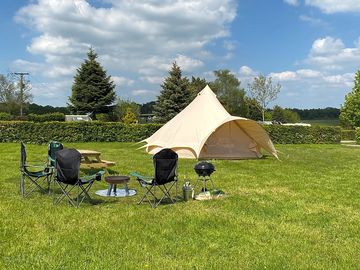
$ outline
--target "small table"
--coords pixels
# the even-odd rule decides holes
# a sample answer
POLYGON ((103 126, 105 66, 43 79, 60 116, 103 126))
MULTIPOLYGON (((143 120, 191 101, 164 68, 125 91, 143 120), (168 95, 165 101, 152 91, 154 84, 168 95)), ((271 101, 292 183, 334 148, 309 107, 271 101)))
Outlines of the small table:
POLYGON ((131 179, 127 176, 108 176, 104 178, 106 182, 109 183, 109 188, 105 190, 102 190, 96 191, 96 194, 100 196, 119 197, 123 197, 132 196, 136 194, 136 191, 132 189, 128 189, 128 183, 131 179), (122 189, 117 189, 117 184, 124 184, 126 188, 122 189))

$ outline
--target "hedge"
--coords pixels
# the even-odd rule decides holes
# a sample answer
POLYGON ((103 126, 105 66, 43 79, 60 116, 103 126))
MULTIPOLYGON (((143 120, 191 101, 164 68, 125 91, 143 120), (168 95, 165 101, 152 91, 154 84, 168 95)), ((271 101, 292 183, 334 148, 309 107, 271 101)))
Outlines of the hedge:
POLYGON ((116 141, 121 142, 136 142, 148 137, 161 127, 161 125, 155 124, 141 124, 143 125, 133 124, 127 125, 122 123, 110 122, 46 122, 42 123, 26 122, 12 121, 14 122, 0 121, 0 142, 16 142, 23 141, 27 143, 47 143, 52 140, 57 140, 63 142, 112 142, 116 141))
POLYGON ((342 134, 341 137, 342 140, 351 140, 351 141, 355 140, 355 130, 342 130, 341 133, 342 134))
MULTIPOLYGON (((14 142, 23 141, 29 143, 46 143, 52 140, 56 140, 64 142, 115 142, 137 142, 148 137, 162 126, 159 124, 128 124, 113 122, 100 122, 96 121, 90 122, 46 122, 42 123, 11 121, 0 121, 0 142, 14 142)), ((341 129, 338 127, 324 127, 316 126, 312 127, 294 126, 269 125, 264 127, 269 134, 273 142, 277 144, 306 144, 329 143, 340 143, 341 137, 341 129)))
POLYGON ((40 114, 42 115, 36 114, 30 114, 27 116, 27 120, 30 121, 37 122, 41 122, 58 121, 63 122, 65 121, 65 117, 64 113, 49 113, 47 114, 40 114))
POLYGON ((332 127, 312 126, 308 127, 302 126, 293 126, 271 125, 264 125, 265 130, 268 132, 270 137, 275 144, 319 144, 323 143, 330 144, 340 143, 341 139, 341 127, 332 127))
POLYGON ((356 144, 360 144, 360 127, 357 127, 355 130, 355 138, 356 144))

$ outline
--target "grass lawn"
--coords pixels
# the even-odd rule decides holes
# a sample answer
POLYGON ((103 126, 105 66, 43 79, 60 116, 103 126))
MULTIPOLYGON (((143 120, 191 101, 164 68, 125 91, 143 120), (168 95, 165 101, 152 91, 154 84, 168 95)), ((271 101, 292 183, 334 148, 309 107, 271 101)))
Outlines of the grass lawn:
MULTIPOLYGON (((19 144, 3 143, 0 147, 1 158, 0 167, 2 177, 0 184, 0 269, 360 269, 360 184, 359 177, 360 149, 334 145, 277 145, 282 162, 270 157, 258 160, 226 161, 212 161, 217 169, 213 176, 214 183, 227 194, 224 198, 208 201, 179 202, 173 205, 162 205, 155 209, 146 204, 138 205, 139 195, 126 198, 99 198, 93 193, 108 186, 102 181, 92 187, 92 196, 100 202, 95 205, 84 204, 77 210, 64 202, 59 205, 53 205, 51 196, 36 193, 25 199, 18 194, 19 172, 19 144)), ((117 165, 112 168, 120 174, 127 174, 133 170, 147 175, 153 172, 151 157, 128 143, 77 143, 65 145, 82 149, 100 150, 104 159, 116 161, 117 165)), ((180 183, 185 178, 197 179, 193 169, 196 160, 179 160, 180 183)), ((46 146, 27 145, 29 161, 39 161, 46 159, 46 146)), ((130 186, 141 193, 138 183, 131 179, 130 186)))

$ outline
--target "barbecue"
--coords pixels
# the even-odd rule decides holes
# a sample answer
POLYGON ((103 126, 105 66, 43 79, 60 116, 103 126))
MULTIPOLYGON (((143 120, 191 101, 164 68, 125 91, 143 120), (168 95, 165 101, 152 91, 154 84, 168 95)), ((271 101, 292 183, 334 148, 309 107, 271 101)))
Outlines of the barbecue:
POLYGON ((215 168, 213 164, 209 162, 205 161, 203 161, 198 163, 197 163, 194 168, 195 172, 198 174, 198 178, 195 187, 196 187, 198 181, 202 181, 203 182, 203 186, 202 191, 205 192, 207 191, 206 186, 206 181, 210 180, 212 184, 213 189, 214 187, 214 185, 212 180, 210 176, 215 170, 215 168))

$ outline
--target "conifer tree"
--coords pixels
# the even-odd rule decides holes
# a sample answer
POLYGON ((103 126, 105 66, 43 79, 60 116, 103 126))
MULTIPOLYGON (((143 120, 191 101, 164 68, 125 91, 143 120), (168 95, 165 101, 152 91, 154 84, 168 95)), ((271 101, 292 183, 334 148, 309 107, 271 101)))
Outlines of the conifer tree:
POLYGON ((68 103, 70 110, 76 113, 105 113, 109 111, 107 106, 112 104, 116 97, 115 90, 115 85, 110 76, 107 76, 106 72, 99 62, 97 60, 97 55, 91 47, 87 54, 87 58, 77 70, 77 74, 74 77, 74 81, 72 87, 72 94, 69 98, 69 103, 68 103))
POLYGON ((169 72, 169 76, 165 78, 164 82, 161 86, 162 89, 154 107, 154 113, 158 122, 164 123, 171 119, 175 116, 186 107, 189 103, 191 99, 190 93, 188 89, 189 82, 186 77, 182 77, 182 73, 180 67, 174 62, 170 71, 169 72))
POLYGON ((351 92, 345 96, 345 101, 342 107, 341 106, 340 120, 343 126, 354 128, 355 127, 360 127, 360 70, 358 70, 355 75, 354 84, 354 86, 351 92))

